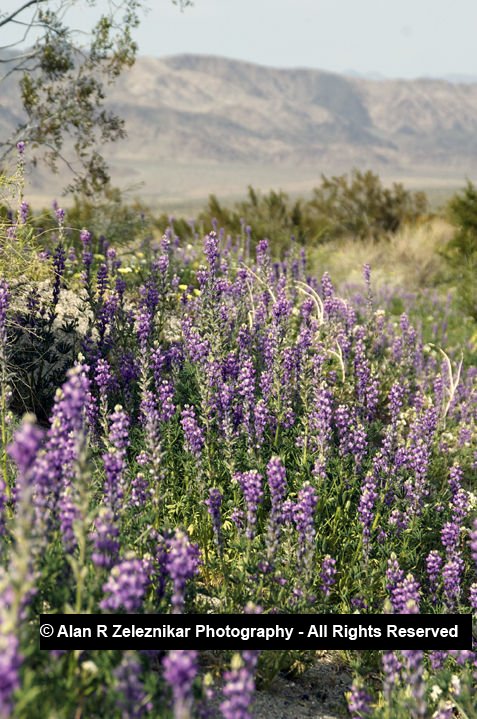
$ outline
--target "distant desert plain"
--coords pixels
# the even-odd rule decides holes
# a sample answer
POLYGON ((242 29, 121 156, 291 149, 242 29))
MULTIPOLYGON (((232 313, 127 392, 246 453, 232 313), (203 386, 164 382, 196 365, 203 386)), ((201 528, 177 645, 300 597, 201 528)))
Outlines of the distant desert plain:
MULTIPOLYGON (((103 149, 111 167, 113 183, 126 190, 130 198, 137 197, 157 210, 193 212, 214 192, 223 202, 242 197, 249 184, 264 191, 280 189, 292 195, 307 195, 320 181, 321 174, 334 175, 349 172, 353 167, 376 171, 387 184, 397 180, 414 189, 424 189, 438 200, 477 175, 477 83, 462 83, 431 79, 401 80, 374 80, 334 74, 313 69, 278 69, 214 56, 184 55, 160 58, 140 57, 108 92, 108 104, 125 119, 128 138, 103 149)), ((23 117, 18 87, 13 77, 3 83, 0 98, 0 140, 5 140, 23 117)), ((55 177, 29 169, 27 194, 33 203, 46 203, 61 192, 65 176, 55 177)))

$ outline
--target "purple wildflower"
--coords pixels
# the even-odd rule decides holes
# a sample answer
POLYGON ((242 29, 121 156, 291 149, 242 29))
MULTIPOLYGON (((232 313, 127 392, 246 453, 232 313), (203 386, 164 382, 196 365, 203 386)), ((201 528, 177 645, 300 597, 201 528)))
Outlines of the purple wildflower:
POLYGON ((104 507, 100 510, 95 522, 94 530, 91 535, 93 545, 92 560, 95 565, 109 569, 114 565, 117 560, 119 549, 119 530, 114 520, 114 516, 110 508, 104 507))
POLYGON ((438 551, 432 550, 428 555, 426 559, 426 566, 432 601, 435 604, 437 600, 437 593, 439 578, 443 561, 438 551))
POLYGON ((272 457, 269 462, 267 468, 267 477, 271 501, 271 509, 267 537, 267 556, 270 561, 276 554, 280 540, 281 528, 285 522, 283 514, 283 505, 287 491, 286 472, 284 467, 279 457, 272 457))
POLYGON ((204 437, 203 432, 197 421, 194 408, 189 405, 185 405, 181 413, 181 425, 184 433, 186 449, 197 459, 199 459, 204 445, 204 437))
POLYGON ((58 207, 55 211, 55 215, 59 225, 62 225, 64 221, 65 217, 65 213, 64 209, 58 207))
POLYGON ((200 559, 199 547, 195 544, 191 544, 185 532, 176 529, 174 536, 167 541, 168 548, 167 565, 167 569, 173 584, 172 607, 172 613, 182 613, 185 602, 185 590, 187 581, 194 577, 198 570, 200 559))
POLYGON ((196 650, 171 650, 165 657, 163 661, 164 677, 172 689, 175 719, 182 719, 191 716, 193 697, 193 684, 198 672, 197 658, 198 654, 196 650))
POLYGON ((129 429, 129 418, 119 404, 110 416, 110 424, 109 439, 110 447, 108 452, 103 455, 103 460, 105 472, 105 500, 107 505, 116 513, 124 494, 124 474, 126 463, 126 454, 129 443, 128 431, 129 429))
POLYGON ((117 707, 121 713, 122 719, 139 719, 153 708, 151 702, 147 702, 147 695, 143 684, 141 678, 142 666, 133 652, 128 651, 124 653, 123 657, 120 663, 113 673, 115 681, 115 689, 118 694, 117 707))
POLYGON ((458 553, 452 556, 451 556, 445 564, 442 571, 444 595, 447 606, 450 612, 455 609, 456 605, 459 601, 461 589, 461 578, 464 568, 464 562, 458 553))
POLYGON ((331 591, 331 587, 336 583, 336 560, 329 555, 326 555, 323 560, 320 575, 321 585, 321 589, 325 596, 328 597, 331 591))
POLYGON ((214 272, 217 262, 219 256, 218 241, 217 233, 215 231, 211 231, 205 238, 204 243, 204 252, 207 258, 209 266, 211 271, 214 272))
POLYGON ((263 500, 262 476, 255 470, 241 473, 236 473, 234 477, 238 482, 244 495, 247 506, 247 526, 246 535, 249 540, 252 540, 255 534, 255 528, 257 520, 257 514, 258 506, 263 500))
MULTIPOLYGON (((13 693, 20 688, 20 672, 21 660, 19 652, 19 642, 17 636, 12 632, 6 633, 0 632, 0 716, 6 719, 12 715, 13 709, 13 693)), ((2 618, 2 608, 0 605, 0 622, 2 618)), ((2 597, 0 597, 0 602, 2 601, 2 597)))
POLYGON ((361 719, 371 715, 371 697, 357 680, 354 680, 347 698, 348 704, 348 708, 350 713, 351 719, 361 719))
POLYGON ((174 417, 176 409, 173 402, 174 392, 174 386, 172 381, 164 379, 157 389, 160 411, 160 421, 165 422, 169 421, 174 417))
POLYGON ((360 500, 359 499, 358 513, 360 521, 363 527, 363 548, 364 556, 367 557, 369 552, 371 528, 374 518, 374 509, 376 501, 379 496, 377 489, 378 485, 378 479, 375 467, 368 472, 362 484, 360 500))
POLYGON ((389 593, 393 612, 397 614, 410 614, 419 612, 420 592, 420 587, 418 583, 411 574, 405 576, 403 571, 400 568, 396 558, 392 557, 388 562, 388 569, 386 575, 387 582, 386 587, 389 593))
POLYGON ((231 670, 224 673, 224 679, 225 683, 223 691, 224 699, 220 706, 221 711, 224 719, 251 719, 251 706, 255 689, 255 683, 254 672, 249 669, 246 665, 242 665, 239 655, 235 655, 232 661, 232 666, 231 670))
POLYGON ((100 603, 101 609, 114 612, 123 609, 128 612, 135 612, 141 609, 146 592, 151 582, 150 576, 152 568, 150 560, 137 558, 132 556, 123 560, 112 568, 108 581, 103 586, 103 592, 109 594, 100 603))
POLYGON ((477 519, 475 519, 473 524, 473 528, 470 534, 470 546, 471 556, 477 568, 477 519))
POLYGON ((29 205, 26 201, 22 201, 20 205, 19 212, 19 219, 21 224, 25 224, 27 222, 29 211, 29 205))
POLYGON ((303 567, 305 577, 310 578, 312 570, 314 550, 314 544, 316 532, 315 527, 314 515, 318 499, 315 488, 311 485, 307 483, 299 490, 297 501, 293 510, 293 517, 298 534, 298 565, 303 567))

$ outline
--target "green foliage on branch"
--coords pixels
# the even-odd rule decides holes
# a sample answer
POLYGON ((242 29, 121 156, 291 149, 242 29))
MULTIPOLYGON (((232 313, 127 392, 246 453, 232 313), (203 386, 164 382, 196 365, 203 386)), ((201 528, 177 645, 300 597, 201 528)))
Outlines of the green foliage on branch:
POLYGON ((373 239, 378 240, 397 231, 404 224, 414 222, 428 212, 427 198, 424 192, 410 192, 397 182, 390 188, 385 187, 378 176, 370 171, 364 173, 354 169, 350 177, 346 175, 329 177, 322 175, 321 184, 314 189, 311 200, 297 199, 293 200, 283 191, 271 191, 267 194, 261 194, 249 186, 247 199, 235 204, 233 208, 224 207, 214 194, 209 197, 208 206, 199 216, 207 229, 213 219, 231 232, 240 232, 245 221, 252 229, 252 239, 269 238, 277 255, 288 243, 291 235, 300 243, 310 245, 321 243, 340 237, 351 236, 359 240, 373 239))
MULTIPOLYGON (((105 106, 106 88, 116 80, 123 70, 134 63, 137 47, 132 35, 139 22, 138 13, 141 3, 135 0, 110 5, 91 29, 80 41, 74 28, 67 24, 66 10, 72 3, 61 2, 55 5, 47 2, 26 4, 11 15, 0 20, 0 28, 11 34, 15 22, 26 22, 28 30, 42 28, 31 49, 21 59, 13 54, 9 62, 11 72, 21 73, 20 92, 26 119, 17 129, 9 142, 3 144, 4 153, 20 139, 29 143, 30 149, 37 151, 34 159, 43 158, 51 170, 57 173, 59 161, 65 162, 72 172, 72 179, 66 190, 91 194, 102 190, 108 185, 110 178, 107 165, 101 153, 103 144, 125 137, 124 121, 105 106)), ((91 8, 97 5, 96 0, 89 0, 88 4, 91 8)))
POLYGON ((371 239, 377 240, 385 234, 394 233, 405 223, 414 222, 428 211, 427 199, 424 192, 411 193, 401 183, 394 183, 390 189, 383 185, 378 175, 370 171, 362 172, 354 169, 350 176, 344 175, 328 178, 323 175, 321 185, 313 190, 313 198, 306 204, 305 223, 314 238, 330 238, 350 235, 360 240, 371 239))
POLYGON ((464 190, 454 196, 450 201, 448 207, 449 216, 456 228, 455 234, 447 246, 445 255, 453 271, 462 308, 467 314, 477 321, 477 284, 475 280, 477 273, 477 189, 469 180, 464 190))

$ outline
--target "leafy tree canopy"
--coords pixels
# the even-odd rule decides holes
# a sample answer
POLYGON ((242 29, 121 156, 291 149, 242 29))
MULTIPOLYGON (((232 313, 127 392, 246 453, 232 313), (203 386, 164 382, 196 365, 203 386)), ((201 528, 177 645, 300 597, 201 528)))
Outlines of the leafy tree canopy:
MULTIPOLYGON (((133 65, 138 47, 132 35, 140 22, 141 0, 111 0, 100 2, 96 0, 29 0, 18 3, 16 10, 6 13, 0 11, 0 84, 12 75, 18 75, 25 118, 8 140, 0 142, 0 160, 5 158, 20 140, 28 142, 35 162, 41 157, 54 172, 58 171, 59 162, 65 162, 72 172, 73 180, 65 190, 91 195, 102 190, 109 184, 110 177, 107 165, 101 153, 103 144, 123 138, 126 134, 123 120, 105 104, 107 89, 125 69, 133 65), (73 6, 97 7, 101 14, 88 31, 80 31, 69 23, 69 12, 73 6)), ((191 0, 172 0, 183 9, 191 0)))

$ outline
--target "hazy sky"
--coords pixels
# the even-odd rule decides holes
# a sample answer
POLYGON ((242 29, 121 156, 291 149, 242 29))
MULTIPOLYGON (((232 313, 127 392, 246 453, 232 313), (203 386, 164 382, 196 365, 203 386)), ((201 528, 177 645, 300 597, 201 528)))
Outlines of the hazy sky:
MULTIPOLYGON (((477 0, 195 0, 195 4, 181 13, 169 0, 149 0, 150 12, 145 16, 136 36, 142 54, 159 56, 185 52, 220 55, 280 67, 303 66, 342 72, 351 70, 363 73, 373 72, 392 77, 440 76, 453 74, 477 75, 477 0)), ((83 7, 88 3, 78 2, 82 8, 71 11, 71 19, 80 25, 87 15, 83 7)), ((0 0, 0 12, 6 12, 20 5, 22 0, 0 0)), ((0 32, 0 45, 5 45, 5 35, 0 32)), ((108 6, 106 1, 98 5, 108 6)))

